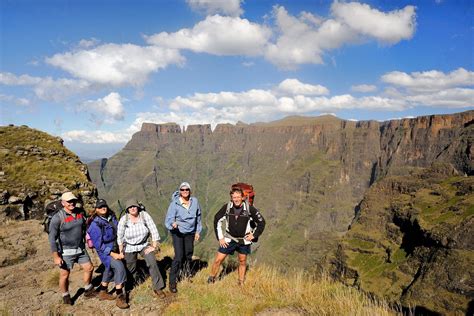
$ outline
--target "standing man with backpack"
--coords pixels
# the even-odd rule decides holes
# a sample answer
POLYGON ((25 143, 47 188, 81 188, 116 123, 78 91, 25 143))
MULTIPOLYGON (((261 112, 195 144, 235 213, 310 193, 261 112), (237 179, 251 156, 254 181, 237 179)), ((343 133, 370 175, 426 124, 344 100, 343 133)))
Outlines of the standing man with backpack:
POLYGON ((49 227, 49 240, 54 262, 60 269, 59 282, 59 286, 62 293, 63 303, 69 305, 73 304, 69 291, 69 279, 70 271, 73 267, 75 263, 79 263, 83 270, 84 291, 84 296, 88 298, 95 297, 96 293, 91 283, 93 268, 90 258, 85 248, 85 219, 82 213, 78 212, 75 206, 78 200, 72 192, 65 192, 61 197, 62 208, 57 211, 52 217, 49 227))
POLYGON ((231 202, 223 206, 216 214, 214 220, 214 227, 216 236, 219 242, 219 248, 214 262, 211 269, 211 273, 208 279, 208 283, 214 283, 220 266, 227 256, 233 254, 236 250, 238 253, 239 265, 238 269, 239 281, 239 285, 243 285, 245 280, 247 255, 251 252, 251 245, 262 233, 265 227, 265 220, 259 211, 248 203, 244 203, 244 194, 241 188, 233 186, 230 192, 231 202), (227 223, 224 230, 223 227, 223 222, 227 223))

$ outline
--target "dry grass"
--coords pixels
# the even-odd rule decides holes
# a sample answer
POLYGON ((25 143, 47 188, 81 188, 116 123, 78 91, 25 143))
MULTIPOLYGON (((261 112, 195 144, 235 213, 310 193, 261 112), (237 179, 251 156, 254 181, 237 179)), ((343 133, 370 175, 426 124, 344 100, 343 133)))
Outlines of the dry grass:
MULTIPOLYGON (((258 314, 267 315, 273 314, 286 315, 390 315, 397 314, 389 308, 387 304, 375 301, 355 289, 334 282, 324 277, 317 279, 303 271, 281 272, 277 268, 260 265, 248 271, 245 285, 241 287, 237 283, 237 271, 230 273, 214 284, 207 284, 209 268, 202 270, 196 274, 192 283, 185 280, 178 284, 179 290, 174 299, 163 311, 163 315, 254 315, 258 314)), ((150 281, 148 280, 133 290, 133 304, 145 304, 153 298, 150 281)), ((165 245, 163 252, 171 251, 165 245)), ((172 256, 172 252, 165 254, 172 256)))

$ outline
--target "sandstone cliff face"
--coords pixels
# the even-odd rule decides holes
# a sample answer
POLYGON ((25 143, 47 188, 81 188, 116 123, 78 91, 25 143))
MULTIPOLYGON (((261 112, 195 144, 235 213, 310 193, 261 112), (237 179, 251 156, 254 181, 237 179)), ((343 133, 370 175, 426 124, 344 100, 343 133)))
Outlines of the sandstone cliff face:
POLYGON ((0 222, 10 219, 22 220, 27 219, 42 219, 45 204, 51 201, 59 199, 62 193, 71 190, 80 198, 85 209, 92 209, 97 195, 97 190, 90 180, 87 166, 81 162, 77 156, 64 147, 61 139, 53 137, 45 133, 23 126, 0 127, 0 159, 2 163, 0 169, 0 222))
MULTIPOLYGON (((311 269, 347 230, 367 189, 377 180, 391 174, 400 174, 412 167, 426 167, 437 161, 449 162, 462 174, 472 175, 472 132, 469 128, 474 118, 474 111, 450 115, 422 117, 385 122, 356 122, 344 121, 330 116, 315 118, 294 117, 275 122, 255 124, 220 124, 212 132, 209 125, 195 125, 183 130, 176 124, 144 124, 141 131, 135 134, 123 150, 99 166, 99 161, 90 165, 92 179, 98 186, 100 194, 117 205, 116 201, 133 197, 143 201, 159 224, 163 222, 171 194, 179 183, 185 180, 189 181, 204 210, 205 224, 204 241, 198 244, 198 251, 210 254, 215 251, 215 242, 212 230, 212 220, 216 211, 228 198, 229 184, 240 181, 252 183, 257 191, 256 203, 270 223, 255 253, 256 260, 311 269)), ((162 225, 159 233, 167 234, 162 225)))
POLYGON ((468 309, 469 302, 473 299, 474 287, 473 261, 474 255, 474 181, 473 177, 459 175, 459 172, 447 164, 437 164, 427 169, 412 170, 408 176, 388 176, 370 188, 361 203, 360 210, 350 229, 341 243, 331 263, 334 275, 346 283, 394 302, 400 302, 405 306, 422 307, 424 311, 439 312, 445 314, 457 313, 464 314, 468 309))

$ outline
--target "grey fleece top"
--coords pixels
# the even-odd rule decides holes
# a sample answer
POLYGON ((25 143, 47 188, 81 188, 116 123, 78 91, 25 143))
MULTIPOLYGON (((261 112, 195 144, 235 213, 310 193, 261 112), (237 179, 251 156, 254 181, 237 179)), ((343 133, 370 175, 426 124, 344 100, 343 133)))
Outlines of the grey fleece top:
POLYGON ((73 213, 72 215, 67 213, 64 209, 60 209, 51 219, 49 230, 49 241, 52 252, 62 252, 63 249, 75 249, 79 248, 84 249, 85 228, 85 219, 82 214, 73 213), (58 242, 61 248, 62 249, 58 249, 58 242))

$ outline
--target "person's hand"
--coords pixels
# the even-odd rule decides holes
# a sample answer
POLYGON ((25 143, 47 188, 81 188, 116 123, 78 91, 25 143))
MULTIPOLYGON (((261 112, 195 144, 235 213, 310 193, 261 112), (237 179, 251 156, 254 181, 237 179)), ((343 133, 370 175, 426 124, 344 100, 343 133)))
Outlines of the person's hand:
POLYGON ((222 239, 220 239, 219 242, 220 246, 224 248, 227 248, 228 247, 228 243, 226 242, 224 238, 222 239))
POLYGON ((247 233, 249 234, 245 235, 244 239, 248 241, 252 241, 254 238, 254 237, 253 233, 247 233))
POLYGON ((201 234, 197 233, 196 232, 194 240, 197 241, 200 239, 200 235, 201 234))
POLYGON ((59 256, 55 256, 53 259, 54 264, 58 266, 61 266, 63 263, 63 261, 61 257, 59 256))
POLYGON ((146 255, 154 251, 155 249, 156 248, 152 246, 148 246, 145 250, 144 252, 145 254, 146 255))
POLYGON ((178 226, 179 225, 175 222, 174 223, 173 221, 172 226, 175 230, 178 226))

